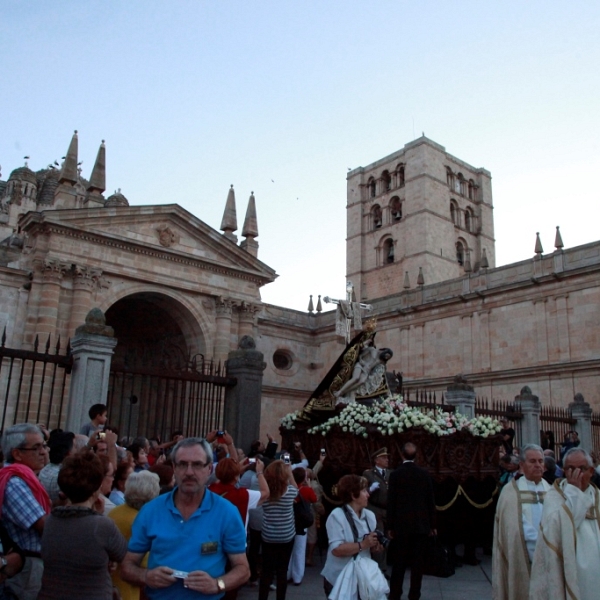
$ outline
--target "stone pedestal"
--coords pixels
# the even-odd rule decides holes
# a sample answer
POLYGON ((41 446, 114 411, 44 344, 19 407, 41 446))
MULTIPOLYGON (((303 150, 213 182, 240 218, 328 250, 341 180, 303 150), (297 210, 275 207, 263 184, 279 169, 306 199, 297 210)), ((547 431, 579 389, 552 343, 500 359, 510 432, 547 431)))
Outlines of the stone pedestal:
POLYGON ((254 339, 248 335, 241 338, 237 350, 230 352, 227 362, 227 376, 237 378, 237 384, 226 391, 225 397, 224 420, 224 427, 232 436, 236 445, 247 451, 253 441, 259 438, 260 434, 261 401, 263 372, 266 366, 262 352, 256 350, 254 339))
POLYGON ((592 416, 592 409, 589 403, 585 402, 583 395, 578 392, 574 397, 574 402, 570 403, 569 406, 572 416, 577 422, 574 427, 578 434, 580 441, 580 447, 588 452, 591 452, 593 448, 591 420, 592 416))
POLYGON ((540 420, 541 404, 538 396, 533 395, 530 387, 526 386, 521 389, 521 393, 515 397, 515 403, 516 407, 523 415, 522 419, 517 423, 519 430, 517 438, 521 447, 527 444, 540 444, 540 420))
POLYGON ((67 415, 66 430, 78 433, 82 426, 89 421, 88 411, 91 406, 98 403, 107 404, 110 368, 112 355, 117 342, 111 327, 106 327, 103 312, 96 308, 91 310, 86 317, 86 324, 77 328, 75 335, 71 341, 73 361, 69 394, 69 401, 67 415))
POLYGON ((471 419, 475 417, 475 402, 476 398, 474 388, 468 384, 465 378, 461 375, 457 375, 454 379, 453 383, 448 386, 445 396, 445 403, 455 407, 455 411, 471 419))

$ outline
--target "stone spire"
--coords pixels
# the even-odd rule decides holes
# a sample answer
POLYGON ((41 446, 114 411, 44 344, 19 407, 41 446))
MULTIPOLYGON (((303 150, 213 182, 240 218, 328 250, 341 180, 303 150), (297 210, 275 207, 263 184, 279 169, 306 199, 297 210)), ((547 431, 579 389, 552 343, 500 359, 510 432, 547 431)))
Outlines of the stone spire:
POLYGON ((534 251, 538 258, 540 258, 543 253, 543 249, 541 241, 539 236, 539 232, 536 232, 536 236, 535 249, 534 251))
POLYGON ((554 245, 556 249, 557 250, 561 250, 564 246, 560 232, 559 226, 556 226, 556 232, 554 245))
POLYGON ((246 213, 244 224, 242 232, 242 236, 246 238, 240 245, 240 247, 256 257, 258 253, 258 243, 255 239, 258 235, 257 219, 254 193, 251 192, 246 213))
POLYGON ((226 202, 226 206, 224 212, 220 229, 224 232, 224 236, 231 240, 237 244, 237 237, 234 233, 237 229, 237 219, 235 197, 234 189, 232 184, 229 190, 226 202))
POLYGON ((405 271, 403 286, 404 289, 410 289, 410 284, 409 275, 408 271, 405 271))
POLYGON ((63 162, 59 178, 59 183, 69 183, 73 185, 77 182, 78 178, 77 164, 78 162, 78 133, 76 129, 73 135, 66 155, 63 162))
POLYGON ((471 251, 467 250, 466 255, 466 257, 464 265, 464 272, 467 273, 471 273, 472 271, 471 263, 470 258, 470 252, 471 251))
POLYGON ((322 308, 321 295, 318 295, 318 300, 316 308, 316 312, 318 313, 322 312, 322 308))
POLYGON ((308 306, 308 311, 309 313, 313 313, 314 311, 313 299, 313 295, 311 293, 308 306))
POLYGON ((106 188, 106 169, 105 140, 102 140, 92 172, 87 190, 90 193, 102 194, 106 188))
POLYGON ((419 271, 417 279, 417 283, 419 286, 423 286, 425 282, 424 279, 423 270, 422 272, 422 267, 419 267, 419 271))

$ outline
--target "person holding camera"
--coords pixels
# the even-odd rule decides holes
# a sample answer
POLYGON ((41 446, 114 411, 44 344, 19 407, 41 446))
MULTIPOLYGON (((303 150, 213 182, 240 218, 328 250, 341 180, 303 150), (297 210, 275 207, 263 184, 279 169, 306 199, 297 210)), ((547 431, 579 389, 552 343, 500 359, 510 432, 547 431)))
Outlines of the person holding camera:
MULTIPOLYGON (((327 596, 331 593, 338 577, 348 562, 360 555, 365 558, 371 558, 371 552, 378 552, 382 549, 376 529, 376 518, 373 512, 366 508, 369 500, 368 482, 366 478, 356 475, 344 475, 337 484, 337 495, 343 503, 342 507, 335 508, 328 517, 326 524, 329 544, 326 562, 321 574, 324 578, 324 589, 327 596)), ((379 536, 384 538, 380 531, 379 536)))

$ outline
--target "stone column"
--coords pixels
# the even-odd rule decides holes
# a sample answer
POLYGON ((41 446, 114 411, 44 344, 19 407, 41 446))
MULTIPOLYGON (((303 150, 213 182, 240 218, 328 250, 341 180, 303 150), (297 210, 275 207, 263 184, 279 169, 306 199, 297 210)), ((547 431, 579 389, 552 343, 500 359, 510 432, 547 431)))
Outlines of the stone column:
POLYGON ((476 399, 474 389, 462 375, 455 376, 452 384, 448 385, 445 397, 445 403, 455 407, 455 411, 471 419, 475 417, 475 401, 476 399))
POLYGON ((526 444, 540 444, 540 418, 541 404, 538 396, 533 395, 530 387, 526 386, 521 389, 520 395, 515 396, 515 404, 518 411, 519 409, 523 416, 518 424, 519 430, 518 440, 520 448, 526 444))
POLYGON ((216 315, 216 330, 214 352, 215 361, 224 361, 227 357, 230 350, 231 325, 232 319, 232 308, 233 304, 230 300, 222 298, 218 298, 215 303, 216 315))
POLYGON ((225 396, 224 427, 233 437, 238 447, 248 448, 253 441, 259 438, 260 434, 261 402, 263 372, 266 367, 263 353, 257 350, 253 338, 249 336, 243 336, 239 343, 238 349, 229 353, 229 357, 226 364, 228 376, 237 378, 237 385, 227 388, 225 396))
POLYGON ((66 430, 78 433, 81 427, 89 420, 88 411, 91 406, 98 403, 107 404, 109 379, 111 359, 114 349, 117 344, 112 327, 106 326, 105 316, 99 308, 93 308, 86 317, 85 324, 77 327, 75 334, 71 341, 71 345, 73 357, 73 368, 71 376, 66 426, 66 430))
POLYGON ((238 306, 239 324, 238 335, 240 340, 245 336, 254 337, 255 334, 254 329, 254 325, 255 315, 258 310, 257 306, 253 304, 245 302, 243 302, 238 306))
POLYGON ((574 395, 574 402, 570 403, 569 406, 572 416, 577 422, 574 427, 579 436, 580 442, 580 447, 584 449, 588 452, 591 452, 593 448, 591 420, 592 416, 592 409, 589 403, 585 402, 583 395, 580 392, 574 395))
POLYGON ((49 334, 56 336, 56 330, 61 287, 61 282, 64 274, 68 269, 67 265, 56 259, 45 259, 42 265, 43 284, 39 300, 36 331, 37 334, 49 334))

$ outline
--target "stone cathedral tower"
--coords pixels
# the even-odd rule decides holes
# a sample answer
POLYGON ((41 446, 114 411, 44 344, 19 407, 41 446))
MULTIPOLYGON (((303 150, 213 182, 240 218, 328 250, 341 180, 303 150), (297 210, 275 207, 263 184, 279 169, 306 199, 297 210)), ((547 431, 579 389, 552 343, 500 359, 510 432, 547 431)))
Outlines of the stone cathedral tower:
POLYGON ((495 248, 491 180, 491 174, 483 168, 476 168, 447 153, 444 147, 422 136, 398 151, 367 166, 351 170, 347 176, 347 278, 354 283, 357 294, 363 300, 376 299, 424 284, 436 283, 495 266, 495 248))

